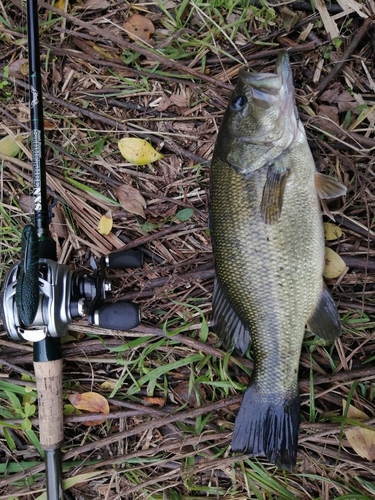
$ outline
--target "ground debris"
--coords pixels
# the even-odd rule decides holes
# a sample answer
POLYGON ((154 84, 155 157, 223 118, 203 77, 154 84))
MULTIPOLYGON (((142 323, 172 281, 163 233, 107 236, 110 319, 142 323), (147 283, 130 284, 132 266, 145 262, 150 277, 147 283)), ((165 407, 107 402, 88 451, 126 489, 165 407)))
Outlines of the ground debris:
MULTIPOLYGON (((73 323, 64 342, 65 439, 66 478, 83 477, 70 488, 72 498, 142 499, 227 498, 336 498, 344 495, 373 496, 374 471, 369 461, 358 456, 343 437, 352 424, 342 416, 342 399, 369 414, 374 415, 375 247, 375 98, 375 5, 373 1, 348 0, 305 2, 254 1, 224 2, 118 2, 111 0, 59 3, 54 6, 39 0, 39 12, 49 197, 57 202, 58 214, 51 229, 57 242, 60 261, 78 271, 87 272, 91 255, 97 258, 120 249, 142 249, 146 259, 142 268, 110 270, 114 300, 132 300, 142 305, 142 325, 129 333, 96 329, 81 321, 73 323), (344 335, 332 346, 307 334, 303 347, 300 369, 302 423, 297 474, 277 472, 261 458, 255 462, 233 455, 229 448, 234 421, 253 362, 228 356, 210 330, 211 298, 214 274, 208 217, 209 167, 218 127, 240 69, 246 64, 254 71, 271 71, 280 50, 289 51, 296 89, 297 103, 319 170, 340 180, 348 189, 347 196, 326 206, 342 232, 326 243, 346 264, 340 277, 327 280, 342 316, 344 335), (68 394, 100 393, 110 405, 106 422, 85 427, 84 420, 100 420, 101 414, 78 415, 69 408, 68 394), (144 164, 127 161, 117 147, 122 138, 144 139, 152 146, 158 160, 144 164), (113 226, 108 235, 97 232, 99 221, 110 212, 113 226), (144 38, 128 31, 135 20, 146 23, 144 38), (131 193, 138 201, 128 204, 131 193)), ((0 152, 2 200, 1 277, 19 257, 21 229, 29 220, 32 174, 30 164, 27 65, 25 47, 25 11, 18 1, 1 3, 0 30, 0 138, 12 137, 20 150, 13 158, 0 152)), ((36 451, 37 431, 31 345, 13 342, 3 330, 0 334, 0 419, 18 427, 2 427, 0 455, 0 496, 37 498, 43 483, 44 465, 36 451), (33 434, 24 430, 27 410, 33 434)))

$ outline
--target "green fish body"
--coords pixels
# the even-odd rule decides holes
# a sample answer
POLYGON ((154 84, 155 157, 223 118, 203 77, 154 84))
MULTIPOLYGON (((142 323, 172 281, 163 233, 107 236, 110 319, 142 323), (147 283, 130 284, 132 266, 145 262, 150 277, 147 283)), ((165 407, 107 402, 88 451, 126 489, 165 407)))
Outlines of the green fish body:
POLYGON ((325 185, 329 198, 344 194, 347 189, 336 181, 317 173, 304 131, 295 107, 293 82, 288 56, 283 52, 276 63, 276 74, 252 74, 243 70, 225 114, 219 133, 211 166, 210 217, 216 274, 213 302, 213 316, 214 330, 227 350, 235 349, 244 355, 252 340, 255 367, 236 420, 232 444, 232 451, 257 455, 264 455, 281 469, 294 469, 296 462, 300 411, 298 387, 298 372, 301 349, 306 323, 311 331, 325 339, 336 339, 341 333, 340 319, 334 301, 324 286, 322 276, 325 259, 324 235, 317 185, 325 185))

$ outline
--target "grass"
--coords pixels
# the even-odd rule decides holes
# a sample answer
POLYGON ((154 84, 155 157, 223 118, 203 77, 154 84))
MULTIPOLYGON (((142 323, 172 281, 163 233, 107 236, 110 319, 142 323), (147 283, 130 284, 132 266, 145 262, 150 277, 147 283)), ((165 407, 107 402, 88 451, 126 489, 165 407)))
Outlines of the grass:
MULTIPOLYGON (((286 15, 281 6, 229 0, 131 3, 110 0, 91 8, 69 3, 67 14, 40 2, 41 42, 49 194, 62 209, 56 224, 64 227, 65 237, 57 236, 59 259, 74 270, 88 272, 90 254, 99 257, 134 242, 146 251, 143 268, 110 271, 115 299, 137 301, 142 307, 142 325, 130 332, 104 331, 76 320, 63 340, 65 425, 64 476, 69 498, 179 500, 201 499, 369 499, 375 497, 373 464, 357 455, 346 438, 345 429, 357 423, 343 414, 343 398, 371 417, 363 425, 374 425, 374 280, 372 271, 374 248, 373 157, 374 99, 369 75, 374 75, 371 39, 365 35, 345 69, 332 82, 356 97, 357 105, 338 113, 341 134, 322 119, 326 103, 313 90, 326 76, 332 54, 339 59, 364 21, 354 13, 335 19, 342 32, 341 43, 331 43, 320 14, 304 9, 297 23, 284 30, 286 15), (289 46, 298 104, 319 170, 342 179, 349 188, 344 206, 330 205, 345 235, 330 244, 349 263, 345 275, 327 282, 340 309, 345 334, 333 345, 306 334, 300 362, 301 426, 297 467, 293 473, 278 471, 265 460, 231 454, 230 443, 235 417, 252 369, 251 353, 244 360, 222 350, 209 325, 213 282, 212 251, 207 227, 209 168, 218 127, 240 68, 248 61, 253 71, 273 71, 276 50, 289 46), (72 392, 96 391, 109 399, 110 411, 105 423, 87 426, 82 421, 91 417, 73 411, 68 398, 72 392), (126 163, 117 148, 117 140, 127 136, 146 138, 165 157, 156 163, 141 168, 126 163), (152 19, 156 33, 146 43, 131 42, 122 28, 125 18, 136 12, 152 19), (147 202, 146 219, 126 211, 117 203, 116 188, 124 182, 139 190, 147 202), (113 212, 114 228, 107 238, 96 231, 99 218, 109 210, 113 212), (312 26, 305 41, 301 35, 310 22, 312 26), (324 59, 322 73, 315 72, 324 59)), ((24 148, 14 160, 0 156, 1 170, 0 236, 1 281, 10 265, 19 259, 21 230, 29 219, 24 197, 32 195, 28 153, 27 78, 16 65, 25 55, 25 11, 16 3, 0 0, 0 138, 9 133, 24 136, 24 148)), ((5 331, 0 331, 0 499, 45 499, 44 462, 40 454, 31 346, 11 340, 5 331)))

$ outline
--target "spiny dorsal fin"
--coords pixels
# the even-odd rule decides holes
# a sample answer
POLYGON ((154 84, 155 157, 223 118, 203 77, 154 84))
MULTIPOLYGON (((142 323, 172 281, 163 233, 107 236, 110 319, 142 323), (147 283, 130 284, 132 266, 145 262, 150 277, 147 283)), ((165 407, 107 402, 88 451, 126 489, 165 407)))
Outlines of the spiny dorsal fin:
POLYGON ((321 199, 330 199, 345 195, 348 189, 341 183, 335 179, 331 177, 321 173, 317 172, 315 178, 316 187, 318 194, 321 199))
POLYGON ((290 170, 279 171, 276 167, 272 164, 268 166, 267 179, 263 189, 263 191, 260 209, 262 217, 267 224, 275 224, 280 217, 282 209, 285 186, 287 178, 290 172, 290 170))

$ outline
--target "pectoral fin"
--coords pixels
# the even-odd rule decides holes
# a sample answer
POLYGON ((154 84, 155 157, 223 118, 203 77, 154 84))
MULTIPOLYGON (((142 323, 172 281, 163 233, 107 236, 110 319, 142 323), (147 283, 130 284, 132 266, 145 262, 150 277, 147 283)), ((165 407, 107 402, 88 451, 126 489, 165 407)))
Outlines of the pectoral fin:
POLYGON ((321 173, 317 172, 315 176, 315 182, 318 195, 321 199, 330 199, 345 195, 348 189, 341 183, 335 179, 331 177, 321 173))
POLYGON ((285 186, 287 178, 290 172, 289 170, 279 171, 272 163, 268 168, 266 184, 264 186, 260 208, 261 214, 264 220, 267 224, 275 224, 280 217, 282 209, 285 186))
POLYGON ((250 344, 250 331, 244 324, 234 309, 222 287, 218 279, 215 277, 214 287, 214 291, 212 299, 213 315, 213 330, 220 339, 223 346, 229 351, 235 349, 244 356, 250 344))
POLYGON ((339 337, 341 333, 341 326, 340 317, 335 303, 329 291, 324 287, 322 293, 313 313, 307 322, 307 327, 311 332, 325 340, 333 340, 339 337))

